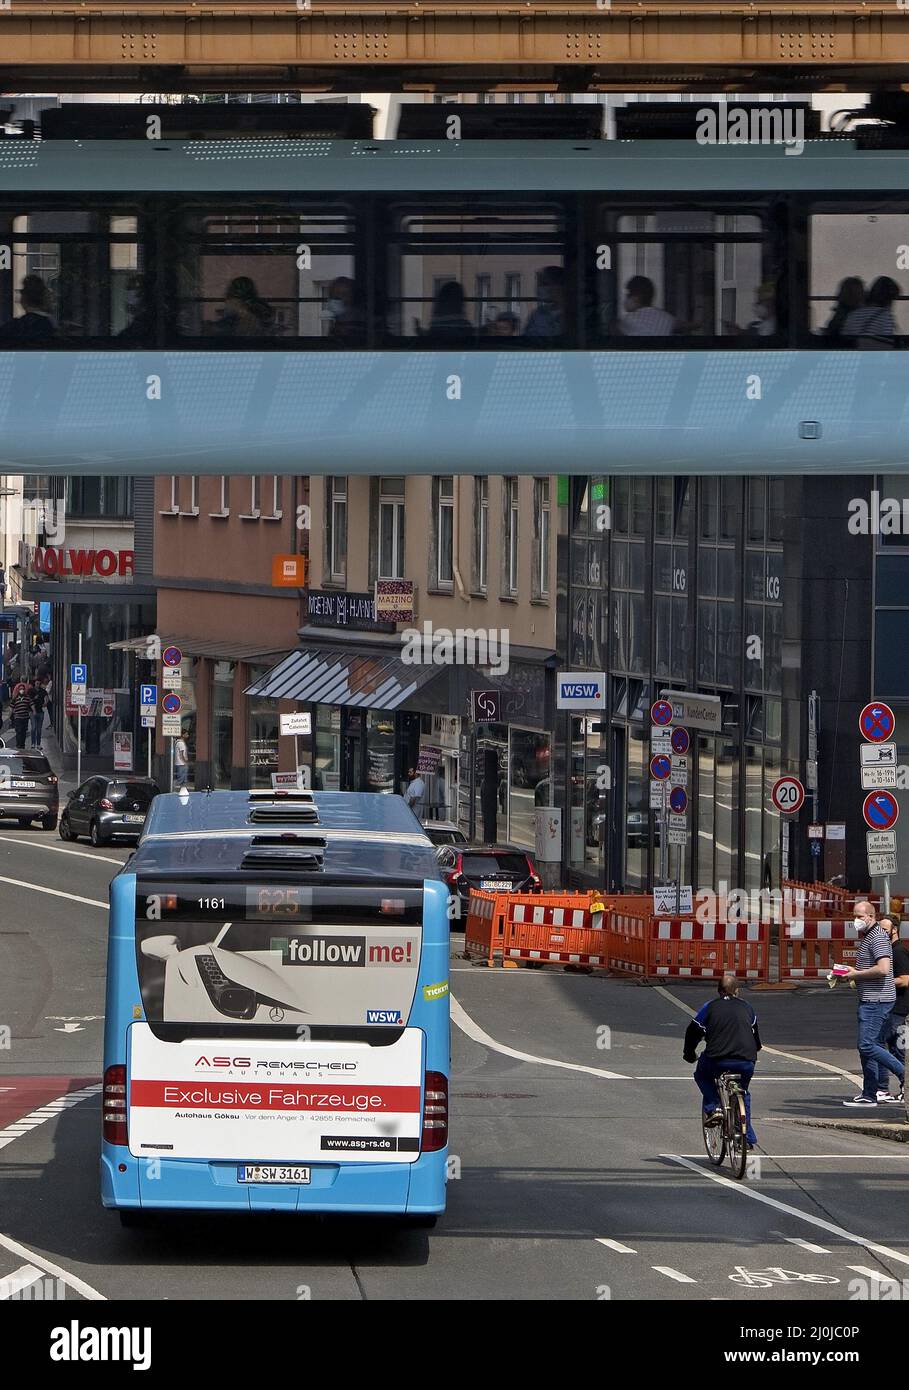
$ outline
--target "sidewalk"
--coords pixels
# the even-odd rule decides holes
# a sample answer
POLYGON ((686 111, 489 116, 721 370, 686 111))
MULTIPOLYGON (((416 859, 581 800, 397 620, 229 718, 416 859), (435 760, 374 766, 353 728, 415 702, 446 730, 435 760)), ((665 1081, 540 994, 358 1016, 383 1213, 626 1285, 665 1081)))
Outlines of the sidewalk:
MULTIPOLYGON (((46 720, 40 750, 47 758, 52 770, 58 778, 61 807, 77 784, 74 771, 66 772, 63 768, 62 753, 50 722, 46 720)), ((0 737, 8 748, 15 748, 15 738, 12 724, 6 719, 0 729, 0 737)), ((26 746, 25 752, 30 751, 26 746)))

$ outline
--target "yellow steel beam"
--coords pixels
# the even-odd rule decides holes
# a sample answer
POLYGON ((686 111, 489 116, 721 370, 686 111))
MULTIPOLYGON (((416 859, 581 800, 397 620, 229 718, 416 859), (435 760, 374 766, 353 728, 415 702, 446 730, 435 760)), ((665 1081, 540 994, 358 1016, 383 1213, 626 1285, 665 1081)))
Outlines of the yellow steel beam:
POLYGON ((596 90, 639 88, 816 89, 909 81, 909 10, 897 0, 724 0, 610 0, 527 0, 309 0, 235 0, 8 0, 0 0, 0 90, 51 86, 146 90, 319 88, 344 90, 529 85, 596 90))

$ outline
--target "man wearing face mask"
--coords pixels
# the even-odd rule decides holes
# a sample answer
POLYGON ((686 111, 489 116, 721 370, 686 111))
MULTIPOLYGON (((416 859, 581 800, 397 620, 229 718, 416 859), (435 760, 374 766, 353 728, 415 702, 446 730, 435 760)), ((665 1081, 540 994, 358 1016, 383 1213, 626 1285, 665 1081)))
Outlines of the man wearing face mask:
POLYGON ((860 939, 855 968, 850 967, 846 979, 855 980, 859 997, 858 1012, 858 1049, 863 1071, 863 1088, 861 1094, 843 1102, 845 1106, 854 1108, 877 1107, 879 1078, 886 1071, 897 1075, 901 1094, 904 1080, 904 1068, 901 1062, 890 1053, 884 1043, 884 1036, 896 998, 892 966, 892 948, 889 935, 876 921, 874 910, 868 900, 858 900, 855 906, 854 924, 860 939))

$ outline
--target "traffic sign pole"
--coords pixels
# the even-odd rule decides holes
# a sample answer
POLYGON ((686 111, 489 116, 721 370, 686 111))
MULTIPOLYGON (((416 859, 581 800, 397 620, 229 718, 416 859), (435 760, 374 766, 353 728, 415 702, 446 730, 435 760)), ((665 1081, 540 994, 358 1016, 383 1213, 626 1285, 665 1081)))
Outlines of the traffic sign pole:
MULTIPOLYGON (((82 742, 82 705, 77 706, 77 786, 81 784, 81 764, 82 742)), ((78 664, 82 666, 82 632, 80 631, 78 635, 78 664)))

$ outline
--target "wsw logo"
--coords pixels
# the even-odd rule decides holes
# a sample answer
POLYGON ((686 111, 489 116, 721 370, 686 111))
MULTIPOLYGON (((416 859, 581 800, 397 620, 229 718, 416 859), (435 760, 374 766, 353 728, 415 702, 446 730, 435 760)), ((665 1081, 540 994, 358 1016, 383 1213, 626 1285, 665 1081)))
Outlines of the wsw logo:
POLYGON ((366 1017, 366 1022, 370 1024, 401 1024, 403 1021, 401 1010, 367 1010, 366 1017))

